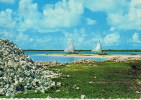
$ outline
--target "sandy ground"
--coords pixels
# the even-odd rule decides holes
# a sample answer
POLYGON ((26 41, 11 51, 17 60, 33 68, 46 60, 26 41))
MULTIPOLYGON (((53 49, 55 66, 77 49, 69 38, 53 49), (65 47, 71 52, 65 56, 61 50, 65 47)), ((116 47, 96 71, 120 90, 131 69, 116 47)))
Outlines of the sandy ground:
POLYGON ((103 55, 89 54, 40 54, 38 55, 47 56, 59 56, 64 57, 62 56, 67 57, 86 57, 91 58, 89 57, 96 58, 109 58, 109 59, 114 57, 118 57, 131 58, 136 58, 141 57, 141 55, 103 55))

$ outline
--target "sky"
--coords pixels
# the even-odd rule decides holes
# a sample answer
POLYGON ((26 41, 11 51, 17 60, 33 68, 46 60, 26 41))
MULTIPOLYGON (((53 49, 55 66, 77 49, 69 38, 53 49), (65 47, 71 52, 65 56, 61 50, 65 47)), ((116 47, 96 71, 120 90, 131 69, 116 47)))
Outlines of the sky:
POLYGON ((8 39, 16 44, 23 49, 29 49, 52 50, 60 50, 65 49, 69 42, 73 39, 75 46, 75 48, 78 49, 90 50, 95 47, 98 41, 100 40, 102 44, 103 49, 141 49, 141 0, 0 0, 0 38, 4 38, 8 39))

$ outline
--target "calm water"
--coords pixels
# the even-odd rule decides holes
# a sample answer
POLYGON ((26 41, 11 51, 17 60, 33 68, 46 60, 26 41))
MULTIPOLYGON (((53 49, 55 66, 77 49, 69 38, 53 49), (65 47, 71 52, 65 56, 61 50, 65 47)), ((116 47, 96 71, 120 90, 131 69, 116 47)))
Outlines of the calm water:
MULTIPOLYGON (((25 53, 29 55, 42 54, 67 54, 65 52, 61 51, 25 51, 25 53)), ((122 54, 122 55, 126 54, 124 55, 129 54, 137 54, 141 55, 141 52, 106 52, 109 54, 113 54, 118 55, 122 54)), ((79 54, 93 54, 93 52, 89 51, 80 51, 79 54)))
MULTIPOLYGON (((61 56, 63 57, 55 56, 51 56, 37 55, 40 54, 67 54, 65 52, 61 51, 25 51, 25 53, 29 55, 34 61, 58 61, 62 63, 71 62, 81 59, 90 59, 98 61, 103 61, 108 59, 106 58, 100 58, 86 57, 69 57, 61 56)), ((141 52, 106 52, 109 54, 114 54, 118 55, 123 54, 121 55, 128 54, 140 54, 141 56, 141 52)), ((79 52, 79 54, 94 54, 92 52, 88 51, 83 51, 79 52)))
POLYGON ((106 58, 96 58, 90 57, 92 58, 88 57, 73 57, 59 56, 49 56, 35 55, 30 55, 33 60, 36 61, 58 61, 62 63, 72 62, 80 59, 90 59, 98 61, 103 61, 108 59, 106 58))

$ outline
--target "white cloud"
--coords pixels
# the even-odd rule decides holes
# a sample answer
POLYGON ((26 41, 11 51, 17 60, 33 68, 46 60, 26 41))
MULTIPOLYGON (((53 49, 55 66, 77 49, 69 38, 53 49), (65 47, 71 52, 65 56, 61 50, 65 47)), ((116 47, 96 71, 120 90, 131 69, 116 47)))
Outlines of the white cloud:
POLYGON ((13 28, 15 25, 15 23, 13 19, 12 18, 12 14, 14 12, 10 9, 6 9, 5 11, 1 11, 0 14, 0 27, 2 27, 13 28))
POLYGON ((111 27, 109 30, 109 31, 113 31, 117 29, 115 27, 111 27))
POLYGON ((47 42, 51 41, 51 37, 47 36, 41 38, 37 38, 35 39, 38 44, 47 44, 47 42))
POLYGON ((29 36, 22 33, 20 33, 16 35, 16 41, 20 42, 19 41, 22 43, 21 41, 27 41, 29 38, 29 36))
POLYGON ((18 26, 19 30, 19 31, 23 32, 29 29, 31 29, 35 31, 39 26, 40 18, 41 14, 40 13, 38 10, 38 5, 36 3, 32 3, 32 0, 20 0, 19 5, 19 28, 18 26))
POLYGON ((19 33, 12 31, 14 30, 0 29, 0 35, 2 35, 1 38, 5 38, 10 40, 17 44, 19 47, 24 48, 24 46, 28 46, 29 44, 29 38, 30 40, 29 35, 23 33, 19 33))
POLYGON ((52 4, 52 7, 47 5, 44 9, 43 14, 45 16, 43 21, 47 23, 49 24, 47 25, 51 28, 58 27, 69 27, 77 25, 79 22, 80 24, 81 19, 80 21, 81 17, 81 14, 83 14, 83 8, 82 4, 79 4, 79 2, 75 0, 70 0, 68 1, 64 0, 61 2, 59 2, 53 6, 52 4))
POLYGON ((134 29, 137 30, 141 30, 141 1, 139 0, 131 0, 130 2, 127 0, 86 0, 88 1, 84 1, 84 6, 94 12, 103 11, 107 13, 107 18, 108 24, 112 26, 112 27, 116 27, 118 29, 130 30, 134 29))
POLYGON ((125 11, 125 9, 121 10, 123 11, 112 13, 108 13, 108 23, 113 26, 119 29, 130 30, 134 29, 137 30, 141 30, 141 12, 140 14, 141 10, 141 2, 138 1, 140 0, 131 0, 130 4, 129 5, 128 11, 125 11))
POLYGON ((0 29, 0 36, 1 34, 2 38, 6 38, 10 39, 15 37, 15 35, 13 31, 5 29, 0 29))
MULTIPOLYGON (((108 21, 109 25, 111 25, 111 27, 115 27, 117 29, 132 29, 141 30, 140 13, 139 13, 141 10, 140 3, 138 3, 138 0, 131 0, 131 2, 130 3, 125 0, 120 1, 118 0, 69 0, 65 0, 59 1, 55 4, 48 4, 44 7, 42 12, 39 11, 38 5, 37 3, 33 3, 33 0, 20 0, 19 2, 19 6, 18 11, 14 12, 12 10, 8 9, 0 12, 0 26, 7 27, 11 27, 15 26, 15 22, 19 32, 23 32, 30 29, 41 33, 45 33, 55 31, 62 30, 62 28, 67 28, 74 27, 80 24, 82 15, 84 12, 84 8, 87 8, 94 12, 100 11, 104 11, 107 13, 108 21), (6 22, 8 21, 9 23, 6 22)), ((87 25, 92 25, 96 23, 96 21, 90 18, 86 19, 87 23, 87 25)))
POLYGON ((31 28, 39 32, 45 32, 58 30, 58 28, 67 28, 75 26, 81 23, 81 14, 83 14, 83 7, 81 2, 79 5, 79 2, 74 0, 70 0, 68 1, 66 0, 60 1, 53 5, 49 4, 47 4, 43 9, 43 13, 39 12, 38 9, 38 5, 36 3, 32 3, 32 0, 20 0, 19 5, 19 13, 21 21, 20 24, 20 30, 23 31, 28 30, 26 29, 31 29, 31 28))
POLYGON ((15 0, 0 0, 0 2, 5 3, 11 4, 15 3, 15 0))
POLYGON ((135 33, 132 35, 132 39, 131 37, 130 42, 137 43, 141 43, 141 34, 137 33, 135 33))
MULTIPOLYGON (((112 11, 114 9, 116 9, 114 8, 118 5, 115 3, 119 0, 86 0, 88 1, 84 1, 85 7, 86 7, 92 11, 96 12, 99 11, 112 11)), ((122 0, 122 1, 123 1, 124 0, 122 0)))
POLYGON ((99 34, 95 35, 97 34, 93 35, 94 37, 89 40, 88 39, 89 45, 90 46, 95 47, 98 41, 100 40, 102 44, 102 45, 105 49, 106 46, 115 46, 119 45, 120 41, 120 34, 118 33, 112 33, 108 34, 104 37, 99 34))
POLYGON ((86 18, 87 23, 88 25, 92 25, 96 24, 96 21, 92 19, 88 18, 86 18))
POLYGON ((52 38, 49 36, 45 36, 40 38, 37 36, 32 36, 32 37, 27 34, 23 33, 17 33, 10 30, 4 30, 0 29, 0 34, 1 38, 5 38, 11 40, 15 43, 20 47, 24 49, 31 49, 29 48, 34 49, 47 49, 48 47, 49 46, 53 46, 47 43, 50 41, 51 41, 52 38), (40 47, 43 47, 41 48, 39 48, 39 47, 40 44, 40 47))
POLYGON ((82 0, 76 0, 78 1, 72 0, 65 0, 59 1, 55 4, 46 4, 46 6, 42 8, 43 12, 39 11, 38 5, 37 3, 33 3, 33 0, 19 0, 19 8, 16 10, 19 10, 14 12, 10 9, 9 9, 0 12, 0 26, 5 27, 3 28, 8 28, 13 27, 16 23, 16 27, 17 31, 22 32, 26 32, 24 31, 30 30, 42 33, 52 32, 53 31, 57 31, 63 28, 68 28, 73 27, 81 23, 81 15, 82 15, 84 10, 83 3, 79 2, 82 0))
MULTIPOLYGON (((44 33, 56 31, 60 31, 58 30, 65 31, 62 29, 67 28, 71 28, 81 24, 82 16, 84 13, 84 8, 87 8, 94 12, 103 11, 107 14, 107 20, 111 28, 112 29, 108 30, 112 32, 119 29, 132 30, 141 30, 141 24, 140 20, 141 16, 141 6, 139 2, 139 0, 131 0, 131 2, 126 2, 129 0, 65 0, 59 1, 55 4, 46 4, 46 6, 42 7, 42 13, 39 9, 38 4, 33 2, 33 0, 20 0, 19 2, 19 6, 18 11, 12 11, 11 9, 7 9, 0 12, 0 27, 14 30, 19 34, 13 35, 14 34, 9 32, 5 32, 4 35, 8 37, 8 34, 13 34, 8 38, 13 38, 13 36, 15 36, 19 39, 15 39, 15 41, 19 41, 20 44, 20 40, 25 41, 34 42, 37 40, 38 44, 40 43, 44 43, 49 41, 51 40, 47 37, 42 39, 38 39, 34 37, 30 37, 26 34, 24 34, 25 31, 30 30, 34 31, 35 32, 44 33)), ((93 45, 92 43, 97 41, 102 38, 100 36, 96 36, 96 33, 92 33, 95 35, 91 35, 89 36, 94 36, 94 38, 87 36, 90 38, 86 40, 87 34, 84 28, 79 30, 76 29, 71 32, 64 32, 64 34, 65 38, 60 38, 65 40, 66 41, 70 41, 70 39, 74 39, 75 42, 78 47, 82 47, 82 46, 86 47, 89 45, 93 45)), ((104 37, 102 41, 104 45, 116 45, 119 43, 120 35, 117 33, 109 34, 104 37)), ((88 25, 92 25, 96 23, 97 22, 93 19, 88 18, 87 20, 86 18, 87 24, 88 25)), ((132 36, 132 41, 137 42, 139 38, 139 34, 134 34, 133 38, 132 36)), ((9 0, 0 0, 1 1, 11 1, 9 0)), ((13 1, 15 0, 10 0, 13 1)))
POLYGON ((119 44, 120 39, 120 35, 117 33, 111 33, 113 34, 109 34, 104 37, 106 38, 103 38, 103 44, 106 46, 114 46, 119 44))
POLYGON ((84 38, 88 35, 84 32, 86 31, 82 28, 83 29, 75 29, 71 32, 64 32, 65 40, 66 38, 67 43, 69 43, 72 39, 78 43, 78 44, 83 42, 84 38))
POLYGON ((63 40, 64 42, 65 40, 65 44, 63 44, 67 46, 70 41, 73 40, 75 45, 77 48, 75 49, 80 49, 84 48, 87 49, 89 44, 88 34, 87 34, 85 29, 81 28, 82 29, 75 29, 71 32, 64 32, 64 36, 65 36, 63 40))

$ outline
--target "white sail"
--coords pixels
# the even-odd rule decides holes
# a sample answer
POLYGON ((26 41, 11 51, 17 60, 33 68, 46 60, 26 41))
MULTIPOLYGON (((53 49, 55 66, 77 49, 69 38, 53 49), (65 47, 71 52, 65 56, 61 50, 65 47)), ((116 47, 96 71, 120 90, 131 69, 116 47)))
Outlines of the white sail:
POLYGON ((72 52, 72 54, 75 50, 74 44, 72 40, 71 41, 67 47, 64 51, 67 52, 72 52))
POLYGON ((100 41, 99 41, 94 49, 91 50, 93 51, 91 52, 102 53, 102 46, 100 41))

